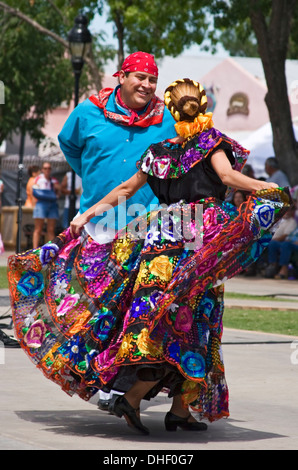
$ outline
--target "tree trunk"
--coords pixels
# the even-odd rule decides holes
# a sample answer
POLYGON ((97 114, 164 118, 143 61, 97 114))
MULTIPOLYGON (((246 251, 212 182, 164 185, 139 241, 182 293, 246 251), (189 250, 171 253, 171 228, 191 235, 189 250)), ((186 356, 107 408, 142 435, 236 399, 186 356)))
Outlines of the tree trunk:
POLYGON ((291 113, 286 80, 285 67, 290 30, 291 20, 294 11, 296 0, 273 0, 270 20, 268 26, 262 12, 256 0, 250 0, 250 15, 252 26, 255 32, 258 42, 259 52, 262 62, 268 90, 265 99, 269 114, 272 128, 273 138, 273 145, 276 157, 282 170, 286 173, 292 186, 298 184, 298 152, 297 145, 293 129, 291 113))
POLYGON ((117 11, 116 12, 114 18, 114 22, 116 26, 117 35, 118 43, 118 54, 117 52, 118 58, 118 70, 120 70, 124 60, 124 32, 123 19, 123 15, 117 11))

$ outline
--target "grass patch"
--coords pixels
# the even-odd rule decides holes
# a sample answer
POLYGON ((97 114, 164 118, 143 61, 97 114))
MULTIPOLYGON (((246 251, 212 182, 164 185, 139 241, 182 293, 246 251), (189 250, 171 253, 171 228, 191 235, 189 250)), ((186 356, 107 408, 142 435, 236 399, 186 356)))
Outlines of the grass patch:
POLYGON ((225 292, 224 297, 227 298, 231 298, 251 300, 259 300, 266 301, 271 300, 283 302, 284 301, 289 302, 291 301, 296 302, 296 300, 292 298, 292 299, 277 297, 273 295, 269 295, 265 296, 257 295, 246 294, 238 293, 225 292))
POLYGON ((7 269, 7 267, 5 266, 0 266, 0 289, 7 289, 8 287, 7 269))
POLYGON ((266 309, 249 309, 249 310, 234 308, 225 308, 223 319, 223 323, 224 327, 242 330, 257 331, 268 333, 283 334, 285 335, 298 336, 298 311, 290 310, 282 311, 284 310, 266 309))

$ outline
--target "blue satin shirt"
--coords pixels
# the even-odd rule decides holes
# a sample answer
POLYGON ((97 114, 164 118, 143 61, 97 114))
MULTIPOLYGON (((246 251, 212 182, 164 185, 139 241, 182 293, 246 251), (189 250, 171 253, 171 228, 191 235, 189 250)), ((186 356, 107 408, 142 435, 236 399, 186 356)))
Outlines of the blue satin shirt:
MULTIPOLYGON (((101 199, 117 186, 131 177, 137 172, 136 164, 149 145, 177 135, 174 126, 175 122, 170 112, 165 108, 163 119, 161 123, 144 128, 136 126, 122 126, 105 117, 103 111, 88 99, 76 107, 67 120, 61 132, 58 137, 61 148, 69 164, 82 179, 82 185, 83 191, 80 203, 80 212, 82 213, 101 199)), ((104 215, 92 219, 93 224, 100 221, 104 225, 118 229, 122 228, 141 212, 137 211, 143 206, 149 211, 152 204, 157 204, 158 201, 147 183, 132 197, 123 205, 109 211, 104 215), (138 204, 139 206, 130 207, 134 204, 138 204), (128 216, 127 211, 132 212, 128 216)), ((120 114, 129 114, 129 112, 117 104, 115 100, 116 88, 109 98, 106 109, 120 114)))

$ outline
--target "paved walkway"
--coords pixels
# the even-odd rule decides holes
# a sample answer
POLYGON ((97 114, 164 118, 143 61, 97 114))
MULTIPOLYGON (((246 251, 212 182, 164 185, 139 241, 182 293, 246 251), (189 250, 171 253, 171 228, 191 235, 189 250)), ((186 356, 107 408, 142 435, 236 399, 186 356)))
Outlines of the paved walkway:
MULTIPOLYGON (((298 450, 298 338, 253 332, 225 329, 223 339, 223 350, 230 393, 230 418, 209 424, 207 432, 193 433, 179 431, 168 434, 164 429, 163 422, 164 416, 169 407, 170 400, 162 393, 152 401, 142 403, 142 420, 152 433, 145 437, 133 434, 124 421, 96 408, 96 398, 87 403, 76 397, 69 398, 57 385, 44 378, 20 349, 0 349, 0 450, 52 450, 56 449, 101 450, 98 457, 100 463, 114 451, 127 452, 141 449, 149 453, 155 451, 172 453, 184 451, 188 454, 202 450, 298 450)), ((298 309, 298 281, 279 281, 239 276, 227 282, 225 286, 226 292, 232 292, 259 295, 268 295, 268 301, 258 301, 259 306, 270 308, 282 305, 292 309, 298 309), (276 297, 289 300, 274 301, 276 297)), ((0 317, 9 308, 7 291, 1 291, 0 317)), ((241 299, 226 299, 226 305, 236 303, 243 308, 251 308, 254 304, 241 299)))

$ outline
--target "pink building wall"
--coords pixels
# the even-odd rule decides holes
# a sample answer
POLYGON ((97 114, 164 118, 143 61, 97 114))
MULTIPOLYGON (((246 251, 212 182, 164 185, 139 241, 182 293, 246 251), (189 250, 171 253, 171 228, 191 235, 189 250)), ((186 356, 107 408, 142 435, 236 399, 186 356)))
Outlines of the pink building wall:
POLYGON ((201 78, 201 81, 206 90, 213 87, 215 96, 216 104, 213 115, 214 126, 226 132, 237 131, 252 131, 257 129, 270 120, 264 99, 266 92, 266 87, 261 81, 253 76, 240 66, 231 57, 224 60, 212 70, 201 78), (247 97, 247 104, 238 100, 236 96, 233 102, 232 97, 239 93, 242 94, 243 98, 247 97), (234 111, 229 115, 228 110, 232 108, 234 103, 234 111))
MULTIPOLYGON (((60 132, 67 118, 74 109, 74 103, 72 100, 69 105, 63 105, 52 112, 48 114, 45 126, 43 130, 45 135, 55 140, 60 132)), ((110 76, 105 76, 102 82, 104 87, 109 87, 114 88, 117 84, 117 78, 110 76)), ((84 101, 85 97, 82 97, 80 101, 84 101)), ((89 93, 92 94, 93 92, 89 93)))

